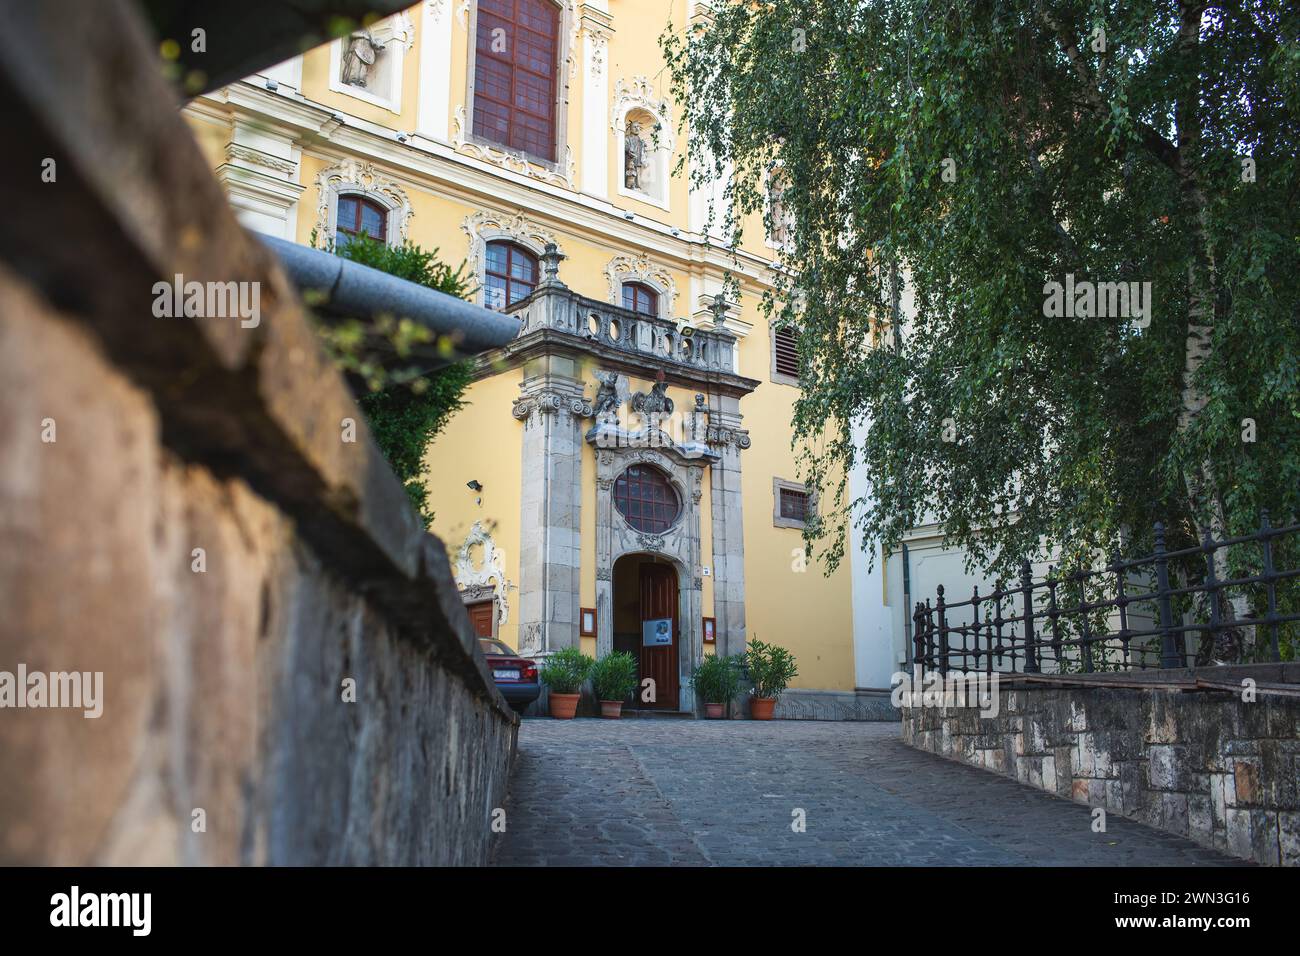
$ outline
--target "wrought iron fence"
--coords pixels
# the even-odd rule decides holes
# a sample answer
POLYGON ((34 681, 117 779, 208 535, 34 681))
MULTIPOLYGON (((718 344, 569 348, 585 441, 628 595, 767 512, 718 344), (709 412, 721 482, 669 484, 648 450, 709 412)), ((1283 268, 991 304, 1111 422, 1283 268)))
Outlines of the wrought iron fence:
POLYGON ((981 595, 977 585, 970 599, 950 604, 941 584, 934 602, 917 603, 913 614, 912 663, 924 670, 1047 673, 1077 673, 1280 660, 1291 657, 1300 633, 1300 567, 1277 568, 1274 561, 1281 553, 1291 565, 1300 543, 1300 524, 1272 528, 1266 514, 1257 533, 1215 540, 1208 533, 1198 546, 1166 551, 1165 527, 1155 524, 1153 553, 1127 560, 1115 554, 1106 565, 1061 572, 1053 568, 1036 581, 1028 560, 1022 563, 1019 585, 981 595))

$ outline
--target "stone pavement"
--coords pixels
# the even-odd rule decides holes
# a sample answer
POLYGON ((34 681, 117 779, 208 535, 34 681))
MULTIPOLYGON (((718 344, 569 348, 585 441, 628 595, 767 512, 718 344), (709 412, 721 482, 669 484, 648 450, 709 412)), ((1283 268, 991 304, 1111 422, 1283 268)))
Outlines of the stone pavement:
POLYGON ((1087 866, 1236 865, 1236 861, 1183 839, 1110 814, 1106 833, 1091 832, 1091 811, 1012 780, 906 747, 894 723, 773 721, 555 720, 544 718, 524 721, 506 809, 507 832, 493 836, 492 861, 497 865, 1079 865, 1087 866), (803 811, 806 832, 793 832, 797 809, 803 811))

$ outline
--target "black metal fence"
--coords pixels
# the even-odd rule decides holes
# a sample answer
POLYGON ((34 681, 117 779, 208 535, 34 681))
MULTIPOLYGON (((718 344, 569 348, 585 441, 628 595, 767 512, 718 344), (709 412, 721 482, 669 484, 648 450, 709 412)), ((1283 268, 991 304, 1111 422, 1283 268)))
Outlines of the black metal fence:
POLYGON ((981 595, 977 586, 968 600, 949 604, 941 584, 934 602, 917 603, 913 616, 913 665, 925 670, 1045 673, 1078 673, 1282 660, 1296 638, 1300 607, 1300 568, 1278 569, 1275 557, 1297 554, 1299 524, 1273 528, 1265 515, 1256 534, 1215 540, 1207 533, 1199 546, 1167 552, 1164 526, 1155 524, 1153 554, 1128 560, 1115 555, 1107 565, 1062 573, 1052 568, 1036 582, 1029 561, 1022 563, 1020 585, 981 595))

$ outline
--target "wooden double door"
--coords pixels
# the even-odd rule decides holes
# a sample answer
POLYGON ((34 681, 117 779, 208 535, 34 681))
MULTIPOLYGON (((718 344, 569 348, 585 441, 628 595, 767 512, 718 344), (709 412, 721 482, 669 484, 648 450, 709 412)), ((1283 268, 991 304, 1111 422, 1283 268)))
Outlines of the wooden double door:
POLYGON ((679 645, 680 641, 678 581, 676 571, 670 565, 647 563, 639 565, 640 621, 671 619, 671 645, 647 646, 641 640, 639 650, 640 680, 651 678, 655 683, 656 700, 652 702, 642 700, 643 687, 639 687, 635 697, 635 706, 646 709, 678 710, 679 705, 680 685, 679 676, 679 645))

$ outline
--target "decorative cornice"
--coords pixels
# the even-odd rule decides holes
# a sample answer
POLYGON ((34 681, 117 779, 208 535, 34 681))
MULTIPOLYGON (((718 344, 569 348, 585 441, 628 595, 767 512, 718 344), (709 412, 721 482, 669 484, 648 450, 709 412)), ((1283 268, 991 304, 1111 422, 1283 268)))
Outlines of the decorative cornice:
POLYGON ((264 167, 288 175, 296 174, 299 164, 272 155, 263 151, 234 143, 229 143, 226 148, 227 158, 231 161, 241 161, 245 163, 264 167))
POLYGON ((183 110, 207 121, 223 123, 241 117, 257 123, 268 123, 302 140, 306 154, 321 158, 321 144, 330 142, 329 151, 345 150, 394 168, 418 180, 433 194, 473 205, 489 202, 528 207, 551 221, 568 223, 620 245, 651 250, 657 256, 671 258, 680 269, 702 266, 712 273, 734 272, 745 282, 768 288, 770 268, 767 258, 742 248, 733 252, 741 260, 738 270, 731 251, 715 242, 706 244, 704 235, 683 229, 673 236, 668 225, 645 219, 625 220, 622 210, 609 202, 550 184, 503 174, 444 144, 418 136, 404 144, 395 141, 390 130, 366 119, 332 109, 304 97, 271 92, 250 81, 242 80, 194 99, 183 110))

